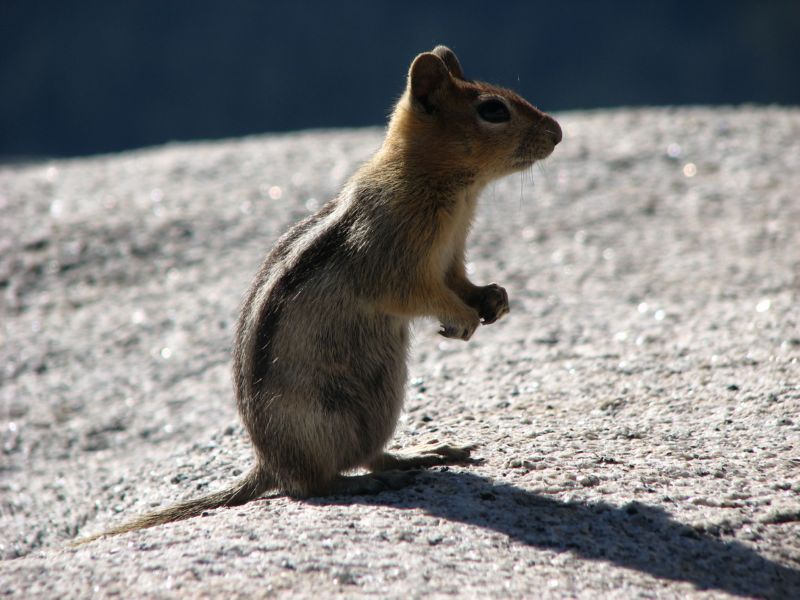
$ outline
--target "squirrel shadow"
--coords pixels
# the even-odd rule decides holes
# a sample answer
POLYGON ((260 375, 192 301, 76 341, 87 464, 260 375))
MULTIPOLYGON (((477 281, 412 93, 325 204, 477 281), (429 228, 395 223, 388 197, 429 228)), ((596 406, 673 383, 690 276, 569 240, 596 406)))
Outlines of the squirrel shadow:
POLYGON ((618 506, 603 502, 566 502, 529 492, 508 484, 496 483, 472 473, 443 470, 420 472, 415 483, 401 492, 374 496, 328 497, 306 500, 311 503, 344 505, 367 504, 403 509, 420 508, 434 516, 495 531, 527 545, 559 552, 571 552, 580 557, 609 563, 643 572, 657 578, 688 582, 703 590, 715 589, 736 595, 772 598, 800 598, 800 572, 765 558, 752 549, 735 540, 725 540, 676 521, 662 508, 636 502, 618 506))

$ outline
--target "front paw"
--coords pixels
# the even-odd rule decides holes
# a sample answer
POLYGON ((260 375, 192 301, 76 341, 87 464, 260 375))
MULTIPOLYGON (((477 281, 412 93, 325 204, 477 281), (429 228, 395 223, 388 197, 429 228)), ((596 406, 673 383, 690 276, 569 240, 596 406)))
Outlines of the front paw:
POLYGON ((504 288, 494 283, 481 287, 476 295, 476 306, 483 324, 489 324, 494 322, 510 312, 507 292, 504 288))
POLYGON ((480 323, 480 319, 477 313, 474 313, 473 318, 458 322, 452 322, 444 319, 440 326, 439 334, 446 338, 459 339, 466 341, 469 340, 480 323))

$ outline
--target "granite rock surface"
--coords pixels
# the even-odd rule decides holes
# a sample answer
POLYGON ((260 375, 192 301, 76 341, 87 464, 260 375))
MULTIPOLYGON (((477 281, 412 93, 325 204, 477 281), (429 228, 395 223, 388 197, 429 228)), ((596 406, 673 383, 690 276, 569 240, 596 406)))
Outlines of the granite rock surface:
POLYGON ((560 114, 565 139, 548 161, 487 188, 470 240, 469 271, 476 283, 498 282, 509 290, 511 315, 478 331, 469 343, 442 339, 433 320, 416 323, 406 403, 393 443, 397 448, 431 440, 478 446, 479 465, 430 469, 404 489, 371 496, 300 500, 271 496, 244 506, 71 549, 67 543, 153 508, 227 486, 251 465, 251 453, 235 412, 230 381, 230 345, 239 302, 267 249, 287 227, 322 205, 381 143, 379 129, 307 132, 206 143, 176 144, 123 154, 0 167, 0 595, 19 598, 420 597, 653 598, 800 597, 800 109, 772 107, 595 110, 560 114))

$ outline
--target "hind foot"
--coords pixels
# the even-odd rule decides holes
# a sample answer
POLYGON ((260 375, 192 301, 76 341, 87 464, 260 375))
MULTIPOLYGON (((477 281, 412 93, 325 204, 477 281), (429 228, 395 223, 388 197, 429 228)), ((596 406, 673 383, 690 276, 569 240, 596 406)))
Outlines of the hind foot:
POLYGON ((470 458, 471 451, 477 446, 473 445, 460 447, 435 442, 408 448, 398 453, 384 453, 367 465, 373 472, 378 474, 389 469, 403 470, 427 468, 437 466, 460 464, 478 464, 482 460, 470 458))

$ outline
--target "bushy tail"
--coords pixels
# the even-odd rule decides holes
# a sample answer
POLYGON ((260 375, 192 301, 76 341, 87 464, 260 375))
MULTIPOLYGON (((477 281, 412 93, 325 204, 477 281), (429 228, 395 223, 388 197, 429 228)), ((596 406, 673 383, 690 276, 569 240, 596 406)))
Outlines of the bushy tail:
POLYGON ((182 502, 167 508, 152 512, 139 517, 127 523, 98 534, 72 542, 73 547, 88 543, 101 537, 121 534, 172 522, 199 516, 205 511, 220 507, 226 507, 239 506, 257 498, 265 492, 275 487, 274 481, 256 465, 242 480, 225 490, 203 497, 182 502))

